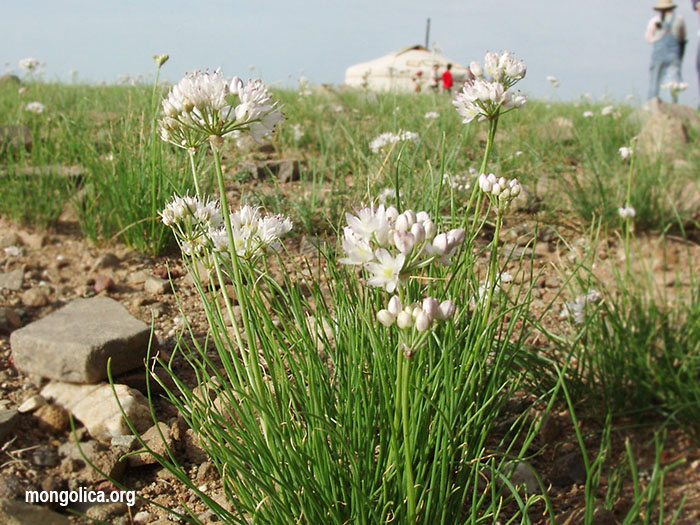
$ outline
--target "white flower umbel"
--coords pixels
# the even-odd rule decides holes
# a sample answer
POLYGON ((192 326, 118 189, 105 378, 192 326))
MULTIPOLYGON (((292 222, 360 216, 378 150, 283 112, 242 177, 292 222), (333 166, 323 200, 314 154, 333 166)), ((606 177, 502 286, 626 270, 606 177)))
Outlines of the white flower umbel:
POLYGON ((472 82, 467 82, 461 92, 457 94, 453 103, 465 124, 475 119, 481 120, 496 119, 501 114, 514 109, 522 107, 528 99, 523 95, 508 90, 526 75, 526 67, 524 63, 518 60, 507 50, 500 53, 487 52, 484 61, 484 67, 474 60, 470 65, 470 69, 476 78, 472 82), (484 73, 492 78, 487 78, 484 73))
POLYGON ((173 230, 183 252, 188 255, 198 255, 208 244, 208 231, 221 225, 222 220, 218 201, 196 196, 186 195, 182 197, 176 195, 159 214, 163 223, 173 230))
POLYGON ((271 133, 275 125, 282 117, 262 82, 258 80, 250 80, 246 83, 237 77, 230 79, 225 78, 216 69, 213 73, 197 71, 188 74, 175 85, 162 103, 163 116, 159 122, 161 139, 186 149, 193 149, 202 145, 211 137, 224 137, 245 130, 258 142, 265 136, 271 133))
POLYGON ((588 110, 583 112, 583 117, 586 118, 590 118, 594 116, 594 114, 592 111, 588 110))
POLYGON ((434 111, 430 111, 424 114, 425 119, 427 119, 432 120, 433 119, 437 119, 441 116, 440 115, 438 112, 434 111))
POLYGON ((463 123, 468 123, 475 119, 481 120, 494 119, 505 112, 522 107, 527 102, 527 98, 519 93, 515 94, 507 90, 502 83, 495 81, 490 81, 483 78, 476 78, 475 80, 465 85, 462 91, 457 94, 453 103, 458 113, 463 119, 463 123))
POLYGON ((626 220, 634 218, 636 214, 636 212, 634 208, 628 205, 624 206, 626 207, 622 207, 618 208, 618 215, 624 220, 626 220))
MULTIPOLYGON (((261 255, 271 249, 279 249, 281 245, 280 239, 292 229, 293 223, 289 218, 281 215, 274 215, 262 216, 259 209, 246 204, 237 210, 229 214, 235 251, 240 258, 252 259, 261 255)), ((221 226, 217 228, 211 228, 208 232, 208 236, 216 252, 227 254, 230 249, 230 241, 225 226, 221 226)))
POLYGON ((591 290, 586 294, 577 296, 574 301, 565 303, 560 314, 560 318, 565 319, 571 319, 575 324, 579 325, 584 323, 588 306, 598 302, 603 298, 597 290, 591 290))
POLYGON ((634 153, 634 149, 626 146, 621 146, 618 151, 620 156, 622 160, 626 160, 630 158, 633 154, 634 153))
POLYGON ((410 140, 416 143, 419 141, 419 135, 415 132, 401 130, 398 134, 387 132, 381 134, 373 139, 369 144, 370 150, 375 153, 385 149, 389 145, 404 141, 410 140))
POLYGON ((614 110, 614 106, 613 105, 609 105, 604 107, 603 107, 601 111, 601 115, 606 116, 613 114, 614 110))
POLYGON ((33 101, 35 102, 30 102, 26 104, 25 108, 25 111, 37 114, 43 113, 46 109, 45 105, 37 101, 33 101))
POLYGON ((40 65, 39 61, 37 59, 30 57, 19 60, 19 67, 27 71, 32 72, 38 69, 40 65))
POLYGON ((661 85, 661 89, 668 89, 672 97, 676 97, 679 92, 685 91, 688 87, 688 83, 682 82, 671 81, 661 85))
POLYGON ((354 214, 346 213, 347 226, 344 228, 342 246, 346 256, 339 259, 340 264, 361 266, 371 275, 367 282, 370 286, 383 287, 391 292, 413 274, 432 262, 449 265, 457 249, 464 241, 465 233, 461 228, 438 234, 437 228, 426 212, 417 212, 407 210, 400 214, 395 207, 380 205, 376 207, 365 207, 354 214))

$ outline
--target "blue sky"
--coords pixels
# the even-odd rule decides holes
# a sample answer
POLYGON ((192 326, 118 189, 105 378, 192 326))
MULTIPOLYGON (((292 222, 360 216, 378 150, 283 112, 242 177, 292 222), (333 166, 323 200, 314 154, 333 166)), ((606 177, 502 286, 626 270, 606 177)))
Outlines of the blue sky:
MULTIPOLYGON (((434 0, 369 0, 241 1, 122 0, 109 2, 96 0, 16 0, 4 2, 0 24, 0 71, 17 68, 18 60, 31 56, 45 63, 45 78, 67 80, 74 69, 82 82, 115 82, 120 75, 145 75, 153 71, 152 54, 168 53, 171 57, 161 73, 167 80, 176 81, 188 70, 222 67, 225 75, 260 76, 268 83, 292 84, 289 76, 297 77, 302 72, 314 83, 341 83, 347 66, 375 58, 404 46, 424 43, 426 18, 431 17, 431 43, 437 41, 444 55, 463 63, 482 59, 485 49, 512 51, 528 65, 528 76, 518 87, 534 96, 573 99, 584 93, 623 99, 629 94, 646 97, 650 48, 642 39, 647 22, 653 13, 654 0, 434 0), (549 75, 557 76, 562 86, 555 92, 545 79, 549 75)), ((690 37, 682 74, 691 87, 681 98, 681 102, 697 105, 698 83, 695 71, 698 14, 690 10, 690 0, 680 1, 677 12, 685 18, 690 37)))

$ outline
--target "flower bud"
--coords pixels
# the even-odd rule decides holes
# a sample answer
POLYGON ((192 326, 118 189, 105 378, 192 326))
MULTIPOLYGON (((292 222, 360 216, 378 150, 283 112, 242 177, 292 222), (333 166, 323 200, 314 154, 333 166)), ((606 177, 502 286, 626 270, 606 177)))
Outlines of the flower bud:
POLYGON ((424 242, 426 235, 425 229, 422 222, 416 222, 411 228, 411 233, 413 236, 416 244, 420 244, 424 242))
POLYGON ((416 318, 415 324, 415 328, 420 332, 424 332, 430 327, 431 323, 431 319, 427 316, 425 312, 421 311, 419 315, 416 318))
POLYGON ((437 229, 434 223, 429 219, 423 222, 423 226, 425 231, 425 238, 429 240, 432 240, 435 236, 437 232, 437 229))
POLYGON ((483 76, 483 71, 482 67, 480 63, 476 61, 472 61, 469 65, 469 68, 471 72, 475 77, 479 77, 483 76))
POLYGON ((406 210, 404 213, 408 221, 408 228, 412 227, 412 225, 416 223, 417 219, 417 214, 412 210, 406 210))
POLYGON ((463 243, 465 239, 465 229, 461 228, 451 230, 447 233, 448 245, 450 249, 463 243))
POLYGON ((413 320, 412 315, 405 311, 401 311, 396 318, 397 326, 402 329, 410 328, 413 324, 413 320))
POLYGON ((437 318, 441 320, 446 320, 452 317, 455 313, 456 307, 451 300, 445 300, 439 305, 437 318))
POLYGON ((408 219, 405 214, 400 214, 396 219, 394 226, 395 231, 405 232, 409 230, 410 226, 408 222, 408 219))
POLYGON ((402 254, 407 255, 412 251, 415 245, 415 238, 411 233, 403 231, 396 231, 393 237, 394 243, 396 247, 402 254))
POLYGON ((383 325, 387 327, 392 326, 396 319, 396 316, 386 309, 383 309, 377 312, 376 319, 383 325))
POLYGON ((426 222, 424 221, 430 220, 428 213, 424 211, 421 211, 416 214, 416 222, 421 223, 426 222))
POLYGON ((403 310, 403 306, 398 296, 394 295, 389 301, 387 309, 392 315, 396 316, 403 310))
POLYGON ((440 255, 444 255, 448 252, 449 246, 447 237, 448 236, 444 233, 439 234, 433 239, 432 246, 435 252, 440 255))
POLYGON ((434 297, 428 297, 423 300, 422 306, 422 310, 428 317, 432 321, 438 315, 439 307, 439 303, 434 297))
POLYGON ((386 209, 385 214, 388 220, 392 221, 396 220, 399 214, 398 211, 395 206, 394 207, 393 205, 386 209))
POLYGON ((165 54, 161 54, 163 55, 153 55, 153 57, 156 63, 157 67, 161 67, 169 58, 169 55, 165 54))

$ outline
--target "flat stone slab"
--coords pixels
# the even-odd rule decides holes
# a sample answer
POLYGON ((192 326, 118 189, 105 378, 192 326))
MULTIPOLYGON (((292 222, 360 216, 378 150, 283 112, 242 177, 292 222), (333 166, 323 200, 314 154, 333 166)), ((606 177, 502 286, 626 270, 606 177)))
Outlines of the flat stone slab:
POLYGON ((147 352, 150 334, 150 327, 134 317, 117 301, 106 297, 97 297, 88 299, 78 299, 44 318, 12 332, 10 340, 14 363, 17 369, 27 374, 34 374, 62 381, 77 383, 96 383, 107 377, 107 361, 111 357, 111 368, 114 375, 142 366, 147 352))
POLYGON ((117 402, 118 398, 124 412, 139 432, 143 432, 153 424, 147 399, 139 392, 124 385, 114 385, 117 398, 110 384, 86 385, 77 385, 69 383, 51 382, 41 390, 41 395, 70 412, 83 424, 94 439, 104 442, 110 442, 112 437, 132 434, 124 418, 117 402))
POLYGON ((13 291, 18 291, 22 286, 23 282, 24 270, 20 268, 6 273, 0 273, 0 289, 7 289, 13 291))
POLYGON ((7 435, 15 430, 16 425, 18 417, 18 411, 14 409, 10 410, 0 410, 0 442, 7 435))
POLYGON ((20 501, 16 501, 4 499, 0 499, 0 523, 7 525, 25 525, 30 524, 53 525, 71 525, 71 521, 66 517, 50 510, 44 507, 39 503, 35 504, 31 504, 20 501))

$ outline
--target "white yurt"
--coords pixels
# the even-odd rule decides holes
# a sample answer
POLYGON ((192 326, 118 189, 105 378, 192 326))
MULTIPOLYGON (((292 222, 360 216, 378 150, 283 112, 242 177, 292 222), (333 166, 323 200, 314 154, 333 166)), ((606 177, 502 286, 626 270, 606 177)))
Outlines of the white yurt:
POLYGON ((455 89, 459 89, 469 73, 467 67, 422 46, 418 45, 404 48, 376 59, 351 66, 345 70, 345 84, 349 86, 366 88, 375 91, 394 91, 407 92, 416 91, 417 83, 420 91, 430 90, 433 64, 438 64, 439 68, 438 72, 440 77, 445 70, 448 63, 452 63, 452 72, 455 89))

